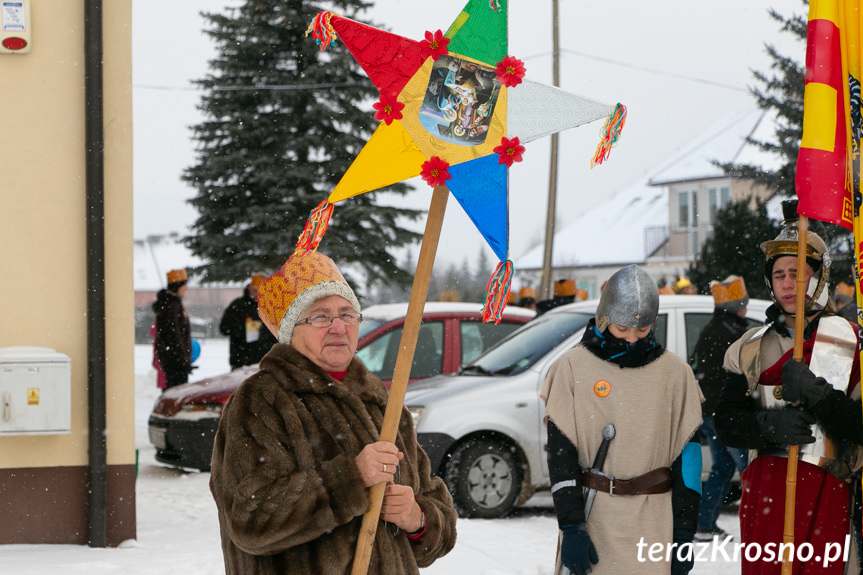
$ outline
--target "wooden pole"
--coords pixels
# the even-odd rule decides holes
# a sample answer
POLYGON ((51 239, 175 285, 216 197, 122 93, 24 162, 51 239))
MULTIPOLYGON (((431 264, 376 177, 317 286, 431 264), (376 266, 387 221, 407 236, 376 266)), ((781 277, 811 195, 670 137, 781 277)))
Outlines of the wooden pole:
MULTIPOLYGON (((448 187, 435 186, 429 210, 401 339, 380 436, 381 441, 395 442, 407 386, 427 295, 449 194, 448 187)), ((380 482, 370 488, 370 508, 363 517, 362 525, 359 535, 351 575, 365 575, 367 572, 376 534, 386 483, 380 482)))
MULTIPOLYGON (((801 215, 798 222, 798 247, 796 287, 794 339, 793 360, 798 361, 803 361, 803 333, 805 329, 805 299, 807 287, 806 276, 806 260, 808 225, 808 217, 801 215)), ((788 451, 785 506, 783 537, 783 544, 794 544, 794 527, 796 500, 796 489, 799 445, 790 445, 788 451)), ((792 545, 786 545, 782 560, 781 575, 791 575, 793 563, 792 545)))

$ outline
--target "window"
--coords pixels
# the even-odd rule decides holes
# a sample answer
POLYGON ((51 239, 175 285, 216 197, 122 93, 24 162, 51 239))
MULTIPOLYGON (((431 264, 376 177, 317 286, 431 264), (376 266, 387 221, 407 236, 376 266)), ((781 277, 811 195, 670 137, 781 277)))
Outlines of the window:
MULTIPOLYGON (((441 373, 442 369, 443 331, 443 321, 422 323, 418 337, 410 376, 412 379, 429 377, 441 373)), ((363 362, 367 369, 385 381, 392 380, 395 365, 399 350, 403 328, 401 326, 381 336, 360 350, 356 354, 363 362)))
POLYGON ((461 321, 460 325, 461 343, 461 365, 465 365, 475 359, 481 354, 518 328, 522 324, 502 322, 497 324, 474 321, 461 321))
POLYGON ((654 324, 654 336, 657 342, 665 348, 667 349, 667 343, 668 317, 666 313, 659 313, 654 324))
POLYGON ((730 203, 730 189, 726 186, 719 188, 711 188, 708 190, 710 217, 710 222, 713 223, 716 221, 716 214, 730 203))
POLYGON ((678 193, 678 211, 679 209, 678 223, 679 227, 685 228, 689 228, 689 191, 678 193))

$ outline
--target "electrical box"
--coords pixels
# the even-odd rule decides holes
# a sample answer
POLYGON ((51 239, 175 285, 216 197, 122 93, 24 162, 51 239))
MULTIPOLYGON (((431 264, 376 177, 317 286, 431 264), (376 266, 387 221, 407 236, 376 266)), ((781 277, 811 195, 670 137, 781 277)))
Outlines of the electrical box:
POLYGON ((71 433, 71 384, 70 357, 49 348, 39 347, 0 347, 0 436, 66 434, 71 433))
POLYGON ((0 54, 21 54, 29 52, 31 48, 31 33, 30 0, 0 0, 0 54))

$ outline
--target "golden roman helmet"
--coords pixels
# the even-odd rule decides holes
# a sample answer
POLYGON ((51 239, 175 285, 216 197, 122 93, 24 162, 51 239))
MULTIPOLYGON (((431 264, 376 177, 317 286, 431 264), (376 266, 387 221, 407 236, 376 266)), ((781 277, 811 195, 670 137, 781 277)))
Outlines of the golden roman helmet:
MULTIPOLYGON (((829 283, 830 270, 832 263, 827 245, 821 237, 812 231, 807 231, 806 239, 807 243, 806 252, 807 263, 813 268, 814 273, 807 287, 806 300, 804 312, 815 312, 824 310, 835 311, 836 307, 827 287, 829 283)), ((784 218, 784 227, 780 233, 775 239, 763 242, 759 245, 765 256, 765 279, 772 298, 776 299, 773 292, 771 278, 773 265, 778 257, 798 255, 799 230, 798 225, 799 219, 797 213, 797 199, 783 201, 782 206, 784 218)))

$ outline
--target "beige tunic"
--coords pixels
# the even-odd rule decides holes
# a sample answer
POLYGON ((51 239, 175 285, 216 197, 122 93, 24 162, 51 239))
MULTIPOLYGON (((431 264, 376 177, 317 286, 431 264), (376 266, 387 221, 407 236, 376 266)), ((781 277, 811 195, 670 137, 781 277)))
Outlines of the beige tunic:
MULTIPOLYGON (((690 367, 675 355, 667 351, 654 362, 639 368, 622 368, 598 358, 580 344, 558 360, 549 373, 540 395, 546 403, 548 416, 578 449, 580 465, 590 467, 602 439, 602 428, 609 423, 615 424, 616 435, 610 444, 603 472, 621 479, 629 479, 660 467, 670 467, 700 425, 702 396, 690 367)), ((588 530, 600 559, 591 575, 669 573, 670 563, 650 561, 647 554, 651 544, 671 545, 673 526, 671 493, 628 496, 615 496, 598 492, 587 523, 588 530), (639 561, 639 542, 645 544, 641 549, 639 561)))

